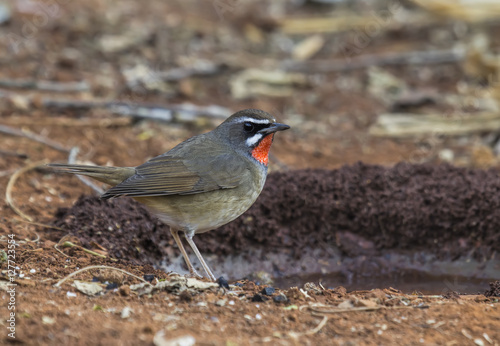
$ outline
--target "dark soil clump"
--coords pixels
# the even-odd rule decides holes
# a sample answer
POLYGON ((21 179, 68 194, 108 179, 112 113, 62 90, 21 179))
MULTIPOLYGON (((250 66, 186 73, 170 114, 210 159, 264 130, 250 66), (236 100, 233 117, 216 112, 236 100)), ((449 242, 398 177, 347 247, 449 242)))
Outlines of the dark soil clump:
MULTIPOLYGON (((296 258, 307 248, 339 247, 344 255, 376 254, 385 249, 422 250, 432 252, 443 258, 451 259, 466 255, 482 260, 500 250, 500 180, 497 172, 453 167, 449 165, 416 165, 401 163, 391 168, 360 163, 335 170, 304 170, 270 173, 263 192, 254 205, 237 220, 217 230, 196 236, 196 241, 201 251, 223 255, 240 253, 257 248, 267 251, 286 251, 296 258)), ((153 263, 165 258, 165 245, 173 244, 168 228, 158 221, 142 206, 130 199, 103 201, 95 197, 81 197, 71 209, 61 210, 56 216, 55 224, 78 236, 85 245, 95 242, 109 249, 112 256, 153 263)))
POLYGON ((112 257, 131 260, 138 263, 157 263, 165 258, 165 245, 174 243, 168 228, 164 225, 142 205, 129 198, 106 200, 102 200, 96 196, 81 196, 71 208, 63 208, 58 210, 54 224, 67 230, 78 237, 85 248, 93 248, 93 242, 107 249, 112 257))
POLYGON ((490 282, 490 288, 483 294, 487 297, 500 297, 500 281, 490 282))

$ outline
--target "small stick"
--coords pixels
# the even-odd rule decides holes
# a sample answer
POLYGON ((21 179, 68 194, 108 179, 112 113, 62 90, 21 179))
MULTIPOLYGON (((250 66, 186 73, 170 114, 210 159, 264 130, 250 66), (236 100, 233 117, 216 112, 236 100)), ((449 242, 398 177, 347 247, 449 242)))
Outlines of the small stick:
POLYGON ((33 231, 35 234, 36 235, 36 239, 35 240, 27 239, 25 237, 25 242, 31 242, 38 243, 40 239, 40 237, 38 233, 33 231))
MULTIPOLYGON (((232 113, 230 109, 217 105, 199 106, 194 104, 188 103, 169 105, 160 105, 128 102, 124 101, 105 101, 95 100, 87 101, 83 100, 52 98, 42 97, 37 103, 46 108, 73 109, 85 110, 99 108, 106 109, 118 115, 159 121, 172 122, 192 122, 198 116, 205 116, 218 119, 226 118, 232 113)), ((17 95, 11 92, 5 92, 0 90, 0 98, 5 98, 17 95)), ((29 101, 34 102, 33 97, 27 97, 29 101)), ((65 147, 63 151, 69 151, 65 147)), ((19 131, 13 134, 18 135, 19 131)))
POLYGON ((303 62, 284 62, 280 67, 287 71, 294 71, 310 73, 323 73, 352 70, 366 68, 372 66, 399 65, 408 65, 413 64, 417 65, 449 63, 464 60, 466 54, 465 50, 450 49, 448 50, 418 51, 386 54, 382 55, 376 54, 372 54, 359 56, 348 59, 322 60, 323 61, 314 60, 303 62))
POLYGON ((59 244, 55 244, 54 247, 54 249, 63 255, 67 257, 71 257, 70 256, 61 251, 57 246, 59 244))
POLYGON ((45 81, 41 81, 21 79, 14 80, 8 79, 0 79, 0 87, 23 89, 33 89, 42 91, 61 92, 82 92, 89 91, 90 87, 88 83, 84 81, 76 82, 63 82, 45 81))
MULTIPOLYGON (((133 121, 131 118, 117 117, 99 118, 83 117, 75 119, 70 117, 60 116, 36 120, 32 119, 29 115, 24 117, 18 117, 11 119, 6 119, 5 124, 9 126, 18 126, 16 127, 27 126, 39 127, 46 126, 69 127, 101 127, 103 128, 128 126, 132 125, 133 121)), ((2 155, 2 151, 0 149, 0 155, 2 155)), ((20 156, 24 154, 16 154, 20 156)))
POLYGON ((312 335, 318 333, 326 324, 328 320, 328 317, 325 315, 322 320, 318 325, 318 326, 313 329, 309 331, 304 333, 306 335, 312 335))
MULTIPOLYGON (((328 310, 314 309, 310 309, 314 315, 314 313, 321 314, 331 314, 348 312, 365 311, 374 311, 382 309, 387 309, 387 307, 383 306, 377 306, 375 307, 356 307, 344 309, 332 309, 328 310)), ((412 306, 404 306, 403 308, 414 307, 412 306)))
POLYGON ((305 297, 306 298, 313 299, 306 291, 301 288, 300 287, 300 291, 305 297))
POLYGON ((5 134, 23 137, 33 140, 46 145, 52 148, 62 152, 69 152, 69 149, 54 141, 50 139, 40 135, 31 132, 26 130, 21 130, 4 125, 0 125, 0 132, 5 134))
MULTIPOLYGON (((315 316, 322 316, 325 314, 333 314, 350 312, 369 311, 374 311, 383 309, 392 310, 401 309, 418 308, 409 304, 408 306, 399 306, 389 307, 385 306, 365 307, 358 307, 338 309, 330 309, 326 310, 318 309, 312 306, 304 306, 308 309, 311 310, 311 314, 315 316)), ((301 310, 303 306, 302 306, 298 309, 301 310)), ((329 307, 325 305, 324 307, 329 307)))
POLYGON ((89 254, 103 258, 107 258, 107 256, 100 254, 91 250, 87 249, 68 241, 66 241, 61 245, 64 247, 75 247, 80 249, 89 254))
POLYGON ((122 269, 110 267, 108 266, 98 265, 94 265, 96 266, 91 266, 83 268, 72 273, 67 276, 59 281, 53 286, 56 287, 60 287, 60 285, 70 278, 82 272, 93 269, 105 269, 118 271, 133 277, 145 283, 150 284, 150 283, 143 279, 129 272, 122 269))
POLYGON ((323 318, 317 326, 313 329, 306 332, 301 333, 293 332, 293 331, 288 333, 289 336, 293 338, 297 338, 303 336, 309 335, 313 335, 319 332, 326 324, 328 320, 328 317, 325 315, 318 316, 323 318))
POLYGON ((209 117, 222 119, 227 117, 232 113, 229 109, 217 105, 199 106, 188 103, 173 105, 165 105, 143 104, 133 103, 121 101, 86 101, 66 99, 58 99, 42 98, 41 102, 44 107, 51 108, 76 109, 83 109, 102 108, 107 109, 116 114, 123 116, 128 116, 146 119, 169 122, 177 121, 180 122, 188 122, 193 121, 196 116, 204 115, 209 117))
POLYGON ((63 231, 65 230, 57 226, 45 224, 44 223, 34 222, 22 219, 15 219, 21 222, 27 223, 32 225, 41 227, 46 228, 56 229, 57 230, 63 231))
POLYGON ((6 188, 5 197, 7 204, 20 216, 24 219, 34 223, 34 219, 30 216, 22 212, 14 203, 12 196, 12 190, 15 183, 19 177, 24 173, 30 170, 41 167, 46 165, 47 160, 43 160, 38 162, 32 163, 18 170, 13 174, 9 180, 6 188))

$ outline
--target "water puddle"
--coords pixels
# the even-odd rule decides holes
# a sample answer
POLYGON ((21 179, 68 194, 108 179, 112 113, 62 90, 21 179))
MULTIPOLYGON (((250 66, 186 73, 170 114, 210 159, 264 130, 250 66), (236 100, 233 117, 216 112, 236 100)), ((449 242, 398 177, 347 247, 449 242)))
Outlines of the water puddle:
POLYGON ((496 279, 473 278, 469 278, 461 276, 444 275, 440 276, 434 276, 427 273, 415 270, 407 270, 401 273, 394 273, 394 275, 370 276, 354 276, 348 277, 340 273, 322 274, 313 274, 302 276, 294 276, 278 278, 274 278, 275 286, 283 289, 295 286, 301 287, 307 282, 320 283, 326 288, 333 288, 339 286, 345 287, 348 291, 369 290, 376 288, 386 288, 393 287, 407 294, 418 293, 430 295, 441 295, 451 292, 457 292, 461 294, 483 294, 488 288, 490 283, 496 279))
MULTIPOLYGON (((341 255, 340 251, 331 248, 326 252, 319 252, 315 249, 307 249, 299 259, 284 252, 264 252, 259 249, 250 249, 244 254, 225 256, 206 256, 217 276, 223 276, 229 280, 250 279, 265 283, 265 278, 273 278, 273 286, 284 289, 295 286, 302 287, 306 282, 321 283, 326 288, 344 287, 349 291, 379 289, 392 287, 407 294, 418 293, 433 295, 441 295, 451 292, 462 294, 482 294, 489 289, 489 283, 500 279, 500 259, 492 259, 479 261, 469 257, 462 257, 454 260, 441 258, 434 254, 421 252, 386 250, 383 255, 349 257, 341 255)), ((162 265, 166 271, 185 272, 183 257, 177 256, 168 259, 169 266, 162 265)), ((196 258, 192 255, 192 263, 197 263, 196 258)))
POLYGON ((500 259, 494 259, 479 261, 469 257, 462 257, 454 260, 441 258, 434 254, 424 252, 398 251, 387 251, 382 255, 349 257, 341 255, 337 249, 321 253, 315 250, 310 250, 303 254, 301 258, 293 258, 285 253, 264 253, 260 251, 253 251, 251 255, 230 256, 223 258, 212 257, 210 261, 215 264, 215 270, 229 279, 252 278, 259 277, 263 272, 273 279, 275 287, 288 288, 293 286, 302 287, 306 282, 321 283, 326 288, 332 288, 343 285, 348 291, 392 287, 408 294, 416 292, 441 295, 450 292, 456 292, 460 294, 472 294, 483 293, 489 289, 489 283, 500 279, 500 259), (258 275, 253 275, 257 272, 262 272, 258 275))

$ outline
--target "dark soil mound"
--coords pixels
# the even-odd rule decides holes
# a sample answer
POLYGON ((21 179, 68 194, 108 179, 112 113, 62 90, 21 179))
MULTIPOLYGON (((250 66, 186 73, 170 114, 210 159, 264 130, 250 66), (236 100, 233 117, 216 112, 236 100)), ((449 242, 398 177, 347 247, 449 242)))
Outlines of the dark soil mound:
MULTIPOLYGON (((374 254, 386 249, 421 250, 433 252, 444 258, 452 258, 467 255, 480 259, 488 258, 500 249, 500 181, 497 171, 474 170, 444 165, 415 165, 402 163, 390 168, 360 163, 335 170, 304 170, 270 173, 263 192, 251 209, 235 221, 217 230, 196 236, 196 241, 201 251, 224 255, 260 248, 266 251, 285 251, 298 258, 305 248, 318 248, 339 247, 345 255, 374 254)), ((81 197, 73 207, 59 212, 54 223, 76 235, 87 245, 93 241, 108 248, 114 257, 136 259, 152 263, 164 258, 165 244, 174 244, 167 228, 148 213, 146 209, 134 201, 126 198, 103 202, 96 197, 81 197)))
POLYGON ((487 297, 500 297, 500 281, 490 282, 490 288, 483 294, 487 297))
POLYGON ((84 247, 93 248, 93 241, 109 250, 110 256, 121 259, 139 260, 139 263, 157 263, 165 257, 165 245, 174 243, 168 227, 164 225, 142 205, 134 200, 127 198, 108 200, 103 200, 95 196, 81 196, 72 207, 59 209, 55 216, 54 224, 67 230, 78 237, 81 241, 84 247))

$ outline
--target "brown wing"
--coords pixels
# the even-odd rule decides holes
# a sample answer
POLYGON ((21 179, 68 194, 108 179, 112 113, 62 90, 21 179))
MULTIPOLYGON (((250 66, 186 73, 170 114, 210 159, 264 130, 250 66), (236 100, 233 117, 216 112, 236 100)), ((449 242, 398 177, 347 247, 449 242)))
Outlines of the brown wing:
POLYGON ((165 154, 154 158, 140 166, 136 167, 136 174, 107 191, 101 197, 105 199, 121 196, 142 197, 150 196, 181 195, 194 194, 221 189, 234 188, 239 185, 244 174, 249 174, 245 160, 232 160, 234 154, 228 154, 227 149, 211 144, 211 153, 207 155, 205 148, 206 139, 198 138, 193 138, 183 143, 188 145, 178 146, 165 154))

